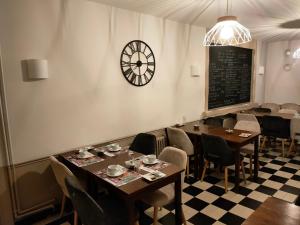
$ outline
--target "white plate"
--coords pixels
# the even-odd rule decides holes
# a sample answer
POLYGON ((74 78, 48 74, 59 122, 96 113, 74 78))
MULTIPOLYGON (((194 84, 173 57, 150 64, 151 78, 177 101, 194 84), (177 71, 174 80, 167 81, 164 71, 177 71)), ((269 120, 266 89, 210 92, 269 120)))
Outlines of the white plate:
POLYGON ((81 155, 79 154, 78 153, 77 158, 81 159, 85 159, 90 158, 95 156, 95 155, 89 152, 86 152, 85 155, 81 155))
POLYGON ((121 150, 123 148, 119 147, 115 149, 109 148, 108 150, 112 152, 116 152, 121 150))
POLYGON ((122 169, 120 170, 116 173, 115 174, 111 174, 107 172, 107 174, 106 172, 107 176, 112 177, 117 177, 122 175, 126 172, 124 171, 126 170, 122 169))
POLYGON ((160 160, 156 159, 152 162, 150 163, 147 158, 145 158, 141 161, 145 164, 148 165, 153 165, 158 163, 159 161, 160 160))

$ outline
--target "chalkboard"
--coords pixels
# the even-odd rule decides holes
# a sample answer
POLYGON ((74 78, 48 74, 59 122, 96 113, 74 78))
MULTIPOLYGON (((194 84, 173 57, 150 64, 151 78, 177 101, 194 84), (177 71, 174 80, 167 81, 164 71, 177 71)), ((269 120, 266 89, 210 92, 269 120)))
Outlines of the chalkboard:
POLYGON ((209 47, 209 74, 208 109, 212 109, 221 107, 243 103, 250 102, 251 92, 252 63, 252 49, 243 48, 230 46, 224 46, 220 47, 209 47))

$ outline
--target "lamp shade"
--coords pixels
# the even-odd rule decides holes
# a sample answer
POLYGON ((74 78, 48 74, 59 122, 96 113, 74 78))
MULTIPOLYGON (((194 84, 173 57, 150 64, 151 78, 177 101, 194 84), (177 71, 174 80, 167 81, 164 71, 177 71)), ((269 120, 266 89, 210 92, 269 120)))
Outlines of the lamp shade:
POLYGON ((219 18, 217 24, 214 25, 206 34, 203 43, 204 46, 226 46, 230 45, 232 46, 237 45, 251 41, 251 37, 250 32, 247 28, 240 24, 235 16, 224 16, 219 18))
POLYGON ((44 59, 28 59, 27 61, 26 59, 27 66, 28 78, 31 79, 47 79, 48 77, 48 61, 44 59))

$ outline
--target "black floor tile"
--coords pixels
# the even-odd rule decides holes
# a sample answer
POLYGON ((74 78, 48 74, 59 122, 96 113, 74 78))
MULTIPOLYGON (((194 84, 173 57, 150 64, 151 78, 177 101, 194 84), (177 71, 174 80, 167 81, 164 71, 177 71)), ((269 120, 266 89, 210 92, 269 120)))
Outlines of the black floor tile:
POLYGON ((216 220, 199 212, 199 213, 196 214, 188 220, 191 223, 195 225, 211 225, 216 222, 216 220))
POLYGON ((227 213, 222 217, 218 220, 221 221, 223 223, 230 225, 241 225, 244 221, 244 219, 240 217, 229 212, 227 213))
POLYGON ((300 195, 300 189, 297 188, 292 186, 287 185, 283 185, 280 189, 282 191, 290 193, 296 195, 300 195))
POLYGON ((209 188, 205 191, 207 191, 216 195, 221 196, 225 193, 225 189, 218 186, 213 186, 209 188))
POLYGON ((300 181, 300 176, 299 175, 295 175, 290 178, 294 180, 300 181))
POLYGON ((218 207, 228 211, 236 205, 236 203, 230 201, 221 197, 222 198, 219 198, 212 203, 213 205, 218 206, 218 207))
POLYGON ((257 189, 256 187, 256 191, 258 191, 265 194, 270 195, 272 195, 277 192, 277 190, 263 185, 259 186, 257 189))
POLYGON ((162 218, 158 220, 161 224, 166 225, 174 225, 175 223, 175 215, 173 213, 169 213, 163 217, 162 218))
POLYGON ((217 178, 212 176, 206 176, 204 179, 204 181, 209 182, 207 183, 215 184, 221 181, 220 180, 220 179, 217 178))
POLYGON ((284 164, 285 166, 286 162, 277 160, 272 160, 270 163, 283 166, 284 164))
POLYGON ((252 190, 245 187, 240 186, 238 189, 235 189, 233 190, 234 192, 245 196, 249 195, 252 191, 252 190))
POLYGON ((259 177, 258 177, 255 181, 253 177, 251 177, 247 179, 251 182, 252 182, 260 184, 264 183, 266 180, 266 179, 259 177))
POLYGON ((284 166, 278 170, 282 171, 294 174, 298 171, 297 170, 289 167, 284 167, 284 166))
POLYGON ((183 190, 184 192, 193 196, 195 196, 201 193, 202 191, 202 190, 198 188, 193 186, 190 186, 188 187, 183 190))
POLYGON ((287 182, 287 181, 290 179, 279 176, 273 175, 268 179, 274 181, 281 183, 283 183, 283 184, 287 182))
POLYGON ((197 198, 192 198, 192 199, 185 203, 185 205, 186 205, 198 211, 200 211, 204 208, 209 205, 209 204, 197 198))
POLYGON ((300 161, 299 160, 295 160, 293 159, 289 161, 289 163, 293 163, 294 164, 300 165, 300 161))
POLYGON ((260 170, 260 171, 272 174, 274 174, 277 170, 266 167, 262 167, 260 170))
POLYGON ((252 209, 255 210, 260 206, 261 202, 255 200, 247 197, 245 198, 240 202, 239 203, 239 204, 252 209))

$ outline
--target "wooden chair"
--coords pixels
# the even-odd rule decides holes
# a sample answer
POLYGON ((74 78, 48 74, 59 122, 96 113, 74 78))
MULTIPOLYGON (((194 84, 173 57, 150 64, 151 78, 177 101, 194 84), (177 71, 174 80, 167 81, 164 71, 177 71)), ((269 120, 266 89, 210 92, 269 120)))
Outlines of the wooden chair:
POLYGON ((268 108, 272 111, 270 112, 278 112, 280 109, 280 105, 279 105, 275 103, 265 103, 261 104, 261 107, 264 108, 268 108))
POLYGON ((170 146, 180 149, 186 152, 187 156, 188 156, 187 160, 186 171, 187 177, 189 176, 190 172, 190 157, 193 157, 194 155, 194 147, 190 139, 186 133, 181 129, 169 127, 167 129, 167 134, 170 146))
MULTIPOLYGON (((201 136, 202 148, 204 152, 205 163, 201 178, 201 182, 203 182, 206 170, 208 167, 210 162, 213 162, 221 167, 221 168, 224 167, 225 187, 225 192, 229 191, 228 190, 228 170, 227 166, 234 165, 235 163, 235 154, 233 149, 231 149, 223 138, 217 136, 202 134, 201 136)), ((243 162, 243 157, 241 154, 240 159, 240 165, 243 175, 244 181, 246 184, 245 172, 243 162)))
POLYGON ((290 122, 290 129, 291 143, 289 148, 288 155, 289 156, 293 150, 296 150, 295 140, 296 141, 300 140, 300 118, 292 118, 290 122))
MULTIPOLYGON (((175 197, 174 188, 174 184, 170 184, 160 189, 150 193, 149 194, 149 195, 141 200, 150 205, 154 207, 153 220, 153 225, 157 225, 158 209, 174 201, 175 197)), ((161 160, 177 165, 180 169, 184 169, 185 171, 187 164, 187 154, 183 151, 174 147, 165 147, 161 153, 158 158, 161 160)), ((184 214, 182 209, 183 223, 187 225, 184 214)), ((184 180, 184 173, 182 173, 182 184, 184 180)))
MULTIPOLYGON (((234 128, 235 129, 245 130, 247 131, 261 133, 261 130, 260 125, 255 115, 251 114, 246 114, 242 113, 244 114, 237 114, 237 122, 234 128)), ((250 176, 252 176, 252 170, 254 149, 254 144, 249 144, 241 148, 241 152, 249 155, 249 162, 250 176)))
MULTIPOLYGON (((63 195, 60 213, 59 215, 61 218, 64 212, 66 199, 67 198, 71 199, 70 198, 69 193, 65 184, 65 178, 69 176, 72 177, 76 178, 72 172, 62 163, 57 160, 54 156, 50 156, 49 158, 50 160, 51 166, 55 176, 56 180, 60 187, 63 193, 63 195)), ((74 210, 74 225, 77 225, 78 223, 78 215, 76 210, 74 210)))
MULTIPOLYGON (((68 190, 71 200, 74 206, 78 212, 81 222, 85 225, 132 225, 125 222, 129 220, 128 219, 125 208, 126 206, 118 199, 108 196, 105 198, 101 198, 98 203, 92 198, 87 193, 81 186, 78 181, 74 176, 68 176, 65 180, 66 186, 68 190)), ((136 225, 138 225, 138 217, 136 213, 136 225)))

